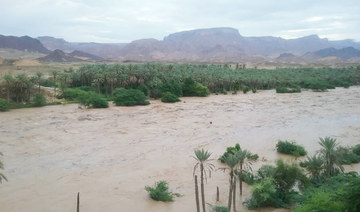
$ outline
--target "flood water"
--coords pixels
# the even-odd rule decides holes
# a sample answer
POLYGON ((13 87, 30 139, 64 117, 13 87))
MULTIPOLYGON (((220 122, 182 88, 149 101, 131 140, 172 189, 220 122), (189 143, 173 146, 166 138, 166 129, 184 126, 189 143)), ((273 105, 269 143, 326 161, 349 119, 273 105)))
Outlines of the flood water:
MULTIPOLYGON (((298 94, 276 94, 274 90, 260 91, 256 94, 214 95, 204 98, 182 98, 181 102, 173 104, 166 104, 154 99, 149 106, 123 107, 112 107, 105 109, 80 109, 77 104, 73 104, 14 110, 0 114, 0 149, 5 167, 2 171, 10 181, 0 184, 0 211, 9 212, 35 211, 40 212, 61 212, 76 211, 76 194, 80 191, 81 211, 92 212, 144 211, 153 212, 180 212, 195 211, 194 186, 192 173, 195 161, 192 157, 194 149, 204 148, 212 152, 212 158, 217 159, 225 150, 227 146, 232 146, 238 143, 244 148, 260 155, 260 160, 252 165, 255 171, 263 164, 273 164, 279 157, 293 163, 293 158, 277 154, 275 147, 278 140, 293 140, 304 146, 311 156, 320 148, 319 137, 331 136, 344 146, 360 144, 360 87, 352 87, 348 89, 339 88, 325 92, 304 91, 298 94), (146 185, 151 185, 160 180, 166 180, 171 190, 183 195, 171 203, 156 202, 150 199, 144 189, 146 185)), ((216 186, 220 188, 220 204, 227 205, 228 175, 219 170, 212 173, 206 184, 207 202, 216 204, 216 186)), ((347 170, 360 171, 360 165, 346 166, 347 170)), ((250 196, 249 188, 246 184, 242 200, 250 196)), ((216 159, 211 162, 218 168, 223 167, 216 159)), ((266 209, 260 211, 287 211, 280 209, 266 209)), ((236 208, 241 208, 240 200, 236 208)))

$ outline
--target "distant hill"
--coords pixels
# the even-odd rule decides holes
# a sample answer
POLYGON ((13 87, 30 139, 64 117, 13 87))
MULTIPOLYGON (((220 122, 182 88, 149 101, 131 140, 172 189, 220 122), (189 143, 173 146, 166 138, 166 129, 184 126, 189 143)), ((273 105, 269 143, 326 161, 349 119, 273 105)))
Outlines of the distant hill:
MULTIPOLYGON (((37 43, 31 37, 20 37, 26 40, 31 40, 39 46, 43 47, 42 52, 47 51, 45 47, 51 50, 60 49, 66 56, 89 61, 99 61, 103 58, 117 61, 148 62, 156 61, 169 62, 240 63, 256 63, 259 61, 268 61, 273 62, 275 58, 276 62, 296 64, 299 62, 302 64, 308 63, 324 57, 335 57, 341 60, 334 60, 329 58, 325 61, 344 61, 358 57, 357 52, 360 47, 360 43, 349 39, 336 41, 330 41, 325 38, 321 38, 317 35, 311 35, 295 39, 286 39, 279 37, 266 36, 258 37, 250 37, 242 36, 237 29, 227 27, 198 29, 173 33, 160 40, 150 38, 137 40, 131 42, 127 44, 119 43, 120 44, 80 43, 68 42, 62 39, 45 36, 39 37, 37 43)), ((16 39, 11 46, 6 48, 16 48, 20 46, 25 49, 21 43, 20 39, 16 39)), ((66 61, 71 59, 62 58, 66 61)), ((5 43, 9 45, 11 41, 5 43)))
POLYGON ((32 38, 28 36, 17 37, 15 36, 8 36, 0 35, 0 48, 4 48, 13 49, 31 52, 36 52, 46 54, 48 54, 50 51, 43 46, 37 39, 32 38))
POLYGON ((279 55, 280 56, 275 59, 279 59, 292 58, 297 57, 293 54, 289 53, 281 53, 283 54, 279 55))
POLYGON ((332 48, 327 48, 319 50, 314 52, 310 52, 304 55, 303 57, 308 58, 320 58, 331 57, 335 57, 343 59, 348 59, 360 57, 360 50, 356 49, 352 47, 349 47, 338 49, 331 47, 332 48))
POLYGON ((104 61, 104 59, 98 56, 93 55, 88 53, 76 50, 67 55, 70 56, 83 60, 92 61, 104 61))
POLYGON ((58 62, 62 63, 69 62, 83 62, 84 60, 71 56, 67 54, 62 51, 57 49, 58 50, 55 50, 49 54, 43 57, 37 59, 41 62, 58 62))
POLYGON ((120 50, 127 44, 119 43, 97 43, 89 42, 91 43, 85 42, 68 42, 63 39, 59 38, 56 38, 48 36, 43 36, 37 38, 44 46, 50 50, 54 50, 58 49, 68 53, 72 52, 76 50, 88 53, 104 58, 108 59, 110 58, 115 59, 119 57, 119 54, 120 50))

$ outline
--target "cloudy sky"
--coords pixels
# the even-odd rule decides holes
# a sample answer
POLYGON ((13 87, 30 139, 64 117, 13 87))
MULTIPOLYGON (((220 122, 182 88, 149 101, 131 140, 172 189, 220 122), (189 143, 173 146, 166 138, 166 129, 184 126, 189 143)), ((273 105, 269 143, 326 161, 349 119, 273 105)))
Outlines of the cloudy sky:
POLYGON ((237 28, 242 36, 277 36, 285 38, 294 38, 314 34, 334 40, 351 38, 360 42, 360 0, 354 0, 225 0, 0 0, 0 34, 20 36, 27 35, 34 37, 46 35, 61 38, 74 42, 126 42, 143 38, 152 38, 161 39, 168 34, 179 31, 201 28, 226 27, 237 28))

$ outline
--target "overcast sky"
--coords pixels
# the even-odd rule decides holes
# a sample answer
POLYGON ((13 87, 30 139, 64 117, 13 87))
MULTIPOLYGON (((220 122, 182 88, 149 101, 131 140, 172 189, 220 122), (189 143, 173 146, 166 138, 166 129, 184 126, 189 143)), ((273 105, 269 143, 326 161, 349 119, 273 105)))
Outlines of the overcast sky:
POLYGON ((133 40, 144 38, 151 38, 162 39, 169 34, 180 31, 200 28, 231 27, 238 29, 242 36, 274 36, 286 38, 293 38, 316 34, 323 38, 329 38, 330 40, 349 39, 360 41, 360 0, 354 0, 211 0, 101 0, 0 0, 0 34, 20 36, 27 35, 34 37, 47 35, 75 42, 129 42, 133 40))

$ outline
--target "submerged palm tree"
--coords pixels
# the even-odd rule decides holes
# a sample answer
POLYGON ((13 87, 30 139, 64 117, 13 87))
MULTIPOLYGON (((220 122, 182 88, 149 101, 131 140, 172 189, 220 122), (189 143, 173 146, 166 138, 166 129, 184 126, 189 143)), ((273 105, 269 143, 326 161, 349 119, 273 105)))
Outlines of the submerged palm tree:
POLYGON ((224 160, 228 168, 224 168, 224 170, 227 169, 230 171, 229 174, 230 175, 229 182, 229 192, 228 207, 228 211, 231 211, 231 206, 233 202, 233 208, 235 212, 236 208, 235 204, 236 196, 235 189, 236 183, 235 185, 236 180, 235 175, 236 166, 238 165, 239 157, 238 159, 237 155, 231 154, 229 154, 225 156, 224 160))
MULTIPOLYGON (((1 172, 0 175, 0 183, 2 183, 2 179, 3 180, 7 181, 7 178, 5 176, 5 174, 4 176, 1 172)), ((0 161, 0 169, 4 169, 3 163, 0 161)), ((0 156, 2 156, 3 155, 0 151, 0 156)))
POLYGON ((197 162, 195 166, 194 165, 193 175, 194 175, 196 170, 200 167, 201 195, 203 212, 205 212, 205 200, 204 181, 204 177, 206 181, 207 179, 207 170, 209 174, 209 177, 211 177, 211 171, 213 171, 215 166, 212 164, 208 162, 210 161, 209 159, 211 155, 211 153, 202 149, 200 150, 195 150, 194 152, 196 157, 193 158, 197 161, 197 162))
POLYGON ((338 154, 337 154, 336 150, 337 144, 335 139, 328 137, 324 137, 326 138, 320 138, 320 142, 319 143, 322 147, 322 148, 319 152, 324 161, 325 176, 328 177, 334 176, 336 174, 344 171, 344 169, 339 160, 338 154))
POLYGON ((251 166, 251 162, 249 158, 251 155, 251 154, 248 150, 244 150, 240 148, 240 149, 234 152, 238 159, 239 169, 237 173, 238 174, 239 182, 240 196, 242 196, 242 175, 245 169, 251 169, 250 164, 251 166))
POLYGON ((319 182, 321 175, 323 169, 324 161, 322 157, 318 155, 315 155, 310 157, 308 156, 306 160, 302 163, 305 168, 308 172, 310 176, 310 179, 314 182, 319 182))

